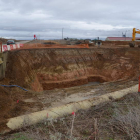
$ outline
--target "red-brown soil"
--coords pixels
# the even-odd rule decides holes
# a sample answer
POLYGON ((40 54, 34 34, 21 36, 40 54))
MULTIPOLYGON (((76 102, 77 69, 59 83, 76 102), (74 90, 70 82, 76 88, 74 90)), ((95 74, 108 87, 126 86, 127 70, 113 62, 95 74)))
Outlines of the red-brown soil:
POLYGON ((6 120, 12 117, 14 117, 24 114, 30 110, 30 108, 35 107, 35 106, 39 108, 37 109, 40 110, 42 108, 42 104, 38 103, 40 102, 28 103, 22 101, 22 100, 27 98, 34 97, 35 99, 35 95, 31 94, 33 93, 29 91, 28 92, 20 90, 21 89, 15 88, 5 88, 0 86, 0 131, 4 128, 2 127, 6 128, 5 123, 6 120))
MULTIPOLYGON (((52 89, 70 87, 86 84, 93 81, 100 82, 104 82, 109 81, 138 79, 140 72, 140 48, 66 48, 52 48, 37 46, 37 48, 35 44, 30 46, 25 45, 22 49, 9 52, 8 53, 6 76, 0 83, 9 85, 10 84, 18 85, 25 88, 35 91, 52 90, 52 89)), ((27 113, 31 113, 31 108, 37 107, 37 110, 41 110, 43 106, 40 102, 26 102, 23 100, 31 98, 36 98, 36 95, 32 91, 25 92, 20 89, 16 88, 6 88, 0 87, 0 122, 0 131, 4 127, 3 123, 6 119, 27 113), (17 104, 17 99, 19 101, 17 104)))
POLYGON ((25 45, 17 50, 26 49, 33 49, 40 48, 38 49, 43 48, 57 48, 55 49, 62 48, 89 48, 88 44, 84 44, 74 45, 67 45, 53 44, 41 44, 38 43, 34 44, 23 44, 25 45))
MULTIPOLYGON (((105 45, 110 45, 114 46, 119 45, 129 45, 129 43, 133 42, 131 41, 102 41, 102 44, 105 45)), ((135 45, 140 45, 140 42, 136 42, 138 41, 134 42, 137 44, 135 45)))
POLYGON ((140 52, 140 48, 118 48, 110 49, 106 48, 82 49, 74 48, 76 49, 63 49, 61 48, 57 49, 42 48, 38 49, 34 49, 18 50, 10 52, 8 58, 6 76, 7 81, 12 81, 14 85, 15 83, 23 87, 31 89, 35 91, 39 91, 57 88, 62 88, 75 86, 87 83, 92 81, 96 81, 96 80, 100 82, 99 79, 103 81, 115 81, 120 79, 124 79, 124 80, 133 78, 138 76, 140 71, 140 58, 139 56, 140 52))

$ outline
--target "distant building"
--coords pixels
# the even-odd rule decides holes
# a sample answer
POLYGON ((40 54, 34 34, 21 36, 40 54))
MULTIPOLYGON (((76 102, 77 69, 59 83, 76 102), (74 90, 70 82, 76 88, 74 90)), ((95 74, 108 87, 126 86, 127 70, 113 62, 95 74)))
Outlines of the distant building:
MULTIPOLYGON (((106 41, 132 41, 132 37, 108 37, 107 36, 106 41)), ((140 38, 136 37, 137 38, 135 39, 140 41, 140 38)))
POLYGON ((84 39, 87 41, 91 41, 91 39, 84 39))

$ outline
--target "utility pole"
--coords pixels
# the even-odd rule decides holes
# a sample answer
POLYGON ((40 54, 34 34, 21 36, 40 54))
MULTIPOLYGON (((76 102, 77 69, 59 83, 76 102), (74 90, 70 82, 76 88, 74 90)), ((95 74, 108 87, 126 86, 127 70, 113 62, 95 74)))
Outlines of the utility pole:
POLYGON ((40 33, 39 35, 40 45, 41 43, 40 33))
POLYGON ((62 41, 63 39, 63 27, 62 29, 62 41))

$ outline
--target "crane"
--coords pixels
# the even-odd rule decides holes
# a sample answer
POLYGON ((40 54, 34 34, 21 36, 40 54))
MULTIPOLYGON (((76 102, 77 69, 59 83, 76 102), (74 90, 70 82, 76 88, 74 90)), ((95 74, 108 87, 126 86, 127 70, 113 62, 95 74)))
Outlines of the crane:
MULTIPOLYGON (((133 28, 132 38, 132 42, 130 43, 129 44, 130 47, 135 47, 135 42, 136 34, 140 34, 140 29, 133 28)), ((139 45, 138 47, 140 47, 139 45)))

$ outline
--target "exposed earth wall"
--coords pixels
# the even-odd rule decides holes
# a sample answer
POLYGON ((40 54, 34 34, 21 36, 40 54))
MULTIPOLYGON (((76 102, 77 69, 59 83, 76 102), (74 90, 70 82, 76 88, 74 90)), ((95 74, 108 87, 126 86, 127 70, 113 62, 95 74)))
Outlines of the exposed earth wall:
POLYGON ((140 48, 113 48, 115 49, 103 48, 96 49, 92 49, 40 49, 20 50, 9 52, 8 57, 6 75, 6 80, 11 84, 16 84, 23 87, 28 88, 35 91, 49 90, 57 88, 62 88, 75 86, 85 84, 89 82, 93 82, 95 81, 99 82, 114 81, 121 79, 129 79, 134 78, 138 76, 140 72, 140 48))

